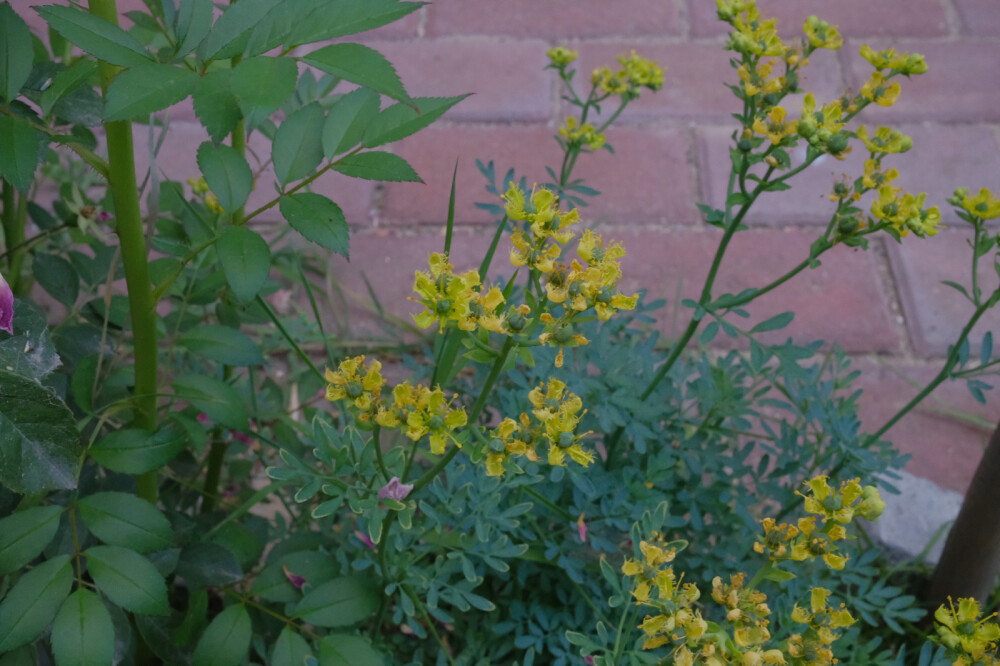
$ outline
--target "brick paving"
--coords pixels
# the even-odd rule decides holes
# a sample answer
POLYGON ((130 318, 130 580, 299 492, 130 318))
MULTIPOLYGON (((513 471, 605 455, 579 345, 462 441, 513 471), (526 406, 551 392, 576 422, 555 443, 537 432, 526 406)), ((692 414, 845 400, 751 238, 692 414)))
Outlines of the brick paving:
MULTIPOLYGON (((360 37, 395 63, 408 90, 415 96, 474 94, 430 128, 392 147, 414 165, 426 184, 373 184, 344 178, 321 180, 317 189, 342 203, 354 230, 352 262, 331 258, 331 267, 346 289, 364 294, 363 269, 386 307, 405 316, 410 276, 426 253, 440 247, 452 169, 460 158, 455 263, 471 265, 488 242, 491 217, 472 205, 486 196, 474 159, 495 160, 500 175, 512 166, 530 180, 545 180, 544 166, 557 160, 558 150, 551 136, 567 111, 552 71, 543 71, 545 48, 562 43, 580 51, 579 76, 633 48, 668 67, 664 89, 635 103, 607 137, 617 152, 582 158, 577 172, 603 193, 583 215, 624 242, 633 255, 625 270, 629 287, 647 286, 652 296, 670 299, 662 328, 668 335, 675 295, 695 294, 719 233, 700 222, 695 201, 722 202, 728 165, 726 149, 736 102, 721 81, 734 79, 723 48, 724 26, 715 19, 712 0, 436 0, 402 21, 360 37)), ((863 370, 862 418, 874 430, 917 390, 898 376, 931 377, 961 325, 967 308, 938 282, 966 275, 965 230, 943 201, 956 186, 1000 188, 1000 2, 992 0, 758 0, 763 12, 779 18, 779 33, 790 38, 810 13, 838 24, 848 41, 841 53, 817 53, 802 82, 822 100, 859 85, 870 69, 857 53, 861 43, 925 53, 931 70, 906 82, 896 108, 869 110, 865 123, 894 123, 914 138, 916 148, 896 161, 902 186, 927 191, 951 227, 935 239, 877 239, 867 254, 840 247, 824 258, 823 265, 769 295, 752 309, 758 319, 790 308, 799 313, 789 332, 802 341, 821 338, 847 348, 863 370)), ((753 229, 738 236, 720 275, 720 291, 758 284, 800 260, 831 209, 824 197, 835 177, 858 175, 863 159, 853 154, 843 162, 827 159, 799 178, 791 192, 770 195, 747 220, 753 229)), ((908 470, 953 490, 964 491, 988 434, 984 426, 1000 416, 996 402, 980 407, 961 385, 941 387, 931 403, 896 426, 888 436, 913 457, 908 470), (976 415, 973 420, 956 418, 958 412, 976 415)), ((162 156, 159 162, 175 179, 189 176, 194 156, 162 156)), ((185 148, 201 141, 182 109, 175 112, 181 131, 193 135, 167 147, 185 148)), ((977 333, 1000 329, 1000 315, 986 318, 977 333)), ((17 9, 35 2, 13 0, 17 9)))

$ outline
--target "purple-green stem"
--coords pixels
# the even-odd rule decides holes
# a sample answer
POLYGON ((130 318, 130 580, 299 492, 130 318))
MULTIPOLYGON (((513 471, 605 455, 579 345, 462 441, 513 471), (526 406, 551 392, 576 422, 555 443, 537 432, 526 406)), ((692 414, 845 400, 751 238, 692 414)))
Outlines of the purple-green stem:
MULTIPOLYGON (((151 431, 157 428, 157 383, 158 353, 155 307, 149 273, 147 249, 142 220, 135 168, 131 121, 124 120, 104 123, 107 141, 109 170, 108 182, 112 195, 129 299, 133 339, 135 382, 135 411, 133 427, 151 431)), ((140 497, 153 503, 157 501, 157 471, 153 470, 137 476, 137 492, 140 497)), ((115 0, 89 0, 90 13, 118 26, 118 14, 115 0)), ((109 86, 121 68, 104 61, 98 61, 102 91, 106 94, 109 86)))

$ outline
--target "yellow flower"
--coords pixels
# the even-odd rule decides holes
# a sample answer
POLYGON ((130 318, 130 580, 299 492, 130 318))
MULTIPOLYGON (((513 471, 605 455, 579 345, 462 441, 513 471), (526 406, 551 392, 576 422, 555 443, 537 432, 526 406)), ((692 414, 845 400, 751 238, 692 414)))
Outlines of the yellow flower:
POLYGON ((852 150, 847 144, 849 135, 841 131, 844 126, 842 105, 840 99, 824 104, 821 110, 817 111, 815 98, 812 92, 806 95, 803 104, 802 115, 797 125, 797 132, 816 148, 841 159, 852 150))
POLYGON ((579 212, 575 209, 565 212, 558 210, 558 198, 550 189, 534 187, 529 200, 526 201, 524 195, 516 184, 512 183, 504 197, 507 216, 513 220, 529 222, 535 241, 540 250, 543 242, 550 238, 561 244, 568 242, 574 235, 568 228, 579 221, 579 212))
POLYGON ((511 235, 512 247, 510 251, 510 261, 513 266, 525 266, 536 269, 543 273, 551 273, 556 267, 556 261, 562 254, 561 248, 554 243, 545 246, 543 240, 541 249, 531 242, 523 232, 518 231, 511 235))
POLYGON ((776 19, 761 20, 760 13, 753 2, 746 2, 741 10, 733 13, 731 23, 735 30, 730 33, 726 48, 746 55, 765 56, 783 56, 788 49, 776 33, 776 19))
POLYGON ((521 414, 520 423, 510 418, 505 418, 493 432, 487 446, 485 467, 489 476, 501 476, 504 471, 504 462, 514 455, 527 457, 530 461, 537 461, 538 457, 534 448, 537 437, 531 427, 530 422, 526 414, 521 414))
POLYGON ((575 61, 578 56, 578 52, 562 46, 557 46, 547 50, 546 54, 553 66, 562 67, 575 61))
POLYGON ((194 195, 202 194, 209 191, 209 187, 203 176, 196 179, 192 177, 188 177, 187 182, 192 188, 194 195))
POLYGON ((461 445, 453 435, 453 430, 467 424, 467 416, 463 408, 451 408, 450 403, 441 389, 431 390, 421 385, 413 388, 413 393, 407 397, 407 401, 412 407, 406 416, 406 436, 416 442, 425 435, 429 436, 431 453, 443 455, 448 441, 461 445))
POLYGON ((586 123, 582 126, 578 128, 576 118, 571 116, 566 118, 563 126, 559 128, 558 133, 569 141, 570 144, 576 144, 585 143, 593 150, 597 150, 604 146, 606 140, 604 135, 596 133, 595 127, 591 123, 586 123))
POLYGON ((606 93, 611 94, 620 94, 625 93, 628 89, 627 71, 621 70, 616 73, 612 71, 609 67, 605 66, 593 71, 591 79, 592 83, 606 93))
POLYGON ((865 161, 865 170, 862 178, 862 182, 865 187, 871 189, 877 189, 883 185, 887 184, 898 178, 898 172, 894 167, 886 171, 882 172, 880 161, 876 159, 869 159, 865 161))
POLYGON ((753 549, 760 554, 769 553, 772 560, 784 558, 788 552, 788 545, 799 533, 798 528, 788 523, 777 524, 775 519, 768 517, 761 520, 764 528, 764 538, 755 542, 753 549))
POLYGON ((587 412, 579 413, 582 408, 582 401, 578 396, 566 391, 566 383, 551 378, 547 384, 540 385, 529 392, 529 400, 534 408, 532 412, 536 419, 543 424, 546 437, 550 445, 547 462, 552 465, 565 465, 565 459, 567 455, 579 464, 585 467, 594 461, 593 454, 580 447, 579 440, 590 433, 576 434, 575 432, 581 418, 587 412))
POLYGON ((889 84, 887 79, 878 71, 872 73, 870 79, 862 86, 861 95, 870 101, 884 107, 890 107, 895 103, 900 94, 901 88, 899 82, 893 82, 889 84))
POLYGON ((664 69, 659 66, 657 61, 652 61, 638 55, 634 49, 629 57, 622 55, 617 58, 620 64, 625 67, 625 71, 629 80, 633 85, 646 87, 653 91, 658 90, 662 87, 664 75, 664 69))
POLYGON ((787 112, 783 107, 777 106, 771 109, 767 116, 767 120, 756 118, 753 123, 753 131, 759 134, 767 136, 773 145, 777 145, 781 143, 784 138, 795 133, 797 129, 797 121, 786 121, 787 112))
POLYGON ((478 325, 485 327, 483 323, 488 317, 493 317, 496 310, 506 302, 502 291, 497 287, 493 287, 485 292, 481 290, 473 293, 469 301, 468 314, 458 320, 458 327, 463 330, 474 331, 478 325))
POLYGON ((898 54, 891 48, 880 51, 876 51, 867 44, 863 44, 860 49, 860 54, 877 70, 889 69, 896 70, 907 76, 925 73, 928 69, 924 56, 917 54, 898 54))
POLYGON ((862 125, 858 129, 856 133, 872 154, 884 153, 888 154, 903 153, 911 149, 913 144, 911 138, 889 127, 878 127, 874 136, 870 137, 866 126, 862 125))
POLYGON ((839 49, 843 43, 843 39, 836 26, 832 26, 828 23, 820 20, 815 16, 809 16, 804 25, 804 31, 810 44, 814 47, 835 50, 839 49))
POLYGON ((524 303, 511 310, 497 314, 491 313, 483 315, 479 321, 479 325, 483 328, 489 331, 504 335, 509 335, 518 333, 523 330, 528 323, 527 317, 531 314, 531 308, 524 303))
POLYGON ((925 210, 923 206, 926 194, 922 193, 916 196, 907 193, 900 196, 901 188, 896 188, 889 185, 883 185, 878 190, 878 199, 872 203, 871 211, 875 218, 890 223, 900 236, 907 236, 911 231, 920 237, 933 236, 938 233, 941 221, 940 212, 936 206, 925 210))
POLYGON ((975 197, 968 197, 963 193, 960 205, 972 215, 984 219, 994 219, 1000 216, 1000 200, 994 197, 989 189, 983 187, 975 197))
POLYGON ((960 598, 957 609, 949 596, 949 603, 947 608, 943 605, 936 610, 934 616, 937 623, 936 631, 943 644, 952 649, 959 651, 976 663, 980 663, 987 654, 993 659, 986 663, 996 664, 996 645, 1000 637, 1000 627, 994 622, 988 622, 994 615, 980 619, 980 606, 976 600, 971 598, 960 598))
POLYGON ((458 323, 467 330, 474 330, 475 324, 469 329, 470 304, 477 295, 476 289, 479 285, 478 271, 472 270, 456 276, 446 254, 432 253, 429 260, 430 272, 416 271, 413 290, 418 294, 419 298, 415 299, 425 306, 426 310, 412 317, 421 329, 432 325, 435 321, 439 322, 439 332, 443 332, 446 322, 451 321, 458 323))
POLYGON ((384 381, 380 373, 382 364, 376 359, 367 364, 363 355, 341 361, 336 372, 326 368, 325 378, 328 383, 326 391, 326 400, 333 401, 346 399, 363 414, 358 417, 363 421, 369 420, 371 412, 377 407, 384 381))
POLYGON ((209 210, 216 213, 226 213, 225 209, 221 205, 217 197, 214 193, 208 192, 205 197, 205 203, 209 210))
POLYGON ((759 63, 754 69, 746 62, 737 69, 737 73, 743 84, 744 90, 747 96, 753 97, 761 93, 766 94, 778 93, 786 87, 786 80, 784 76, 769 78, 773 68, 774 60, 767 63, 759 63))
POLYGON ((585 336, 575 333, 572 323, 565 321, 557 321, 548 313, 544 313, 539 317, 545 325, 544 332, 539 335, 539 343, 555 346, 559 349, 555 362, 555 367, 562 367, 564 362, 564 347, 574 347, 588 344, 589 340, 585 336))
POLYGON ((817 530, 815 518, 811 516, 798 519, 799 535, 789 554, 791 560, 800 561, 821 557, 826 565, 834 570, 842 570, 848 558, 838 554, 837 549, 833 542, 846 538, 846 531, 842 525, 832 523, 822 530, 817 530))

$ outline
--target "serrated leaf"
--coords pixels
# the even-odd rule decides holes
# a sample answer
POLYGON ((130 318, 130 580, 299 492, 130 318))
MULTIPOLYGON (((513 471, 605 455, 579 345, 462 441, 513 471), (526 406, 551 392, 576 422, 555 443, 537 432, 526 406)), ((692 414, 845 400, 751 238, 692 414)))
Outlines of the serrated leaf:
POLYGON ((253 186, 253 174, 245 157, 232 147, 225 145, 214 146, 212 142, 206 141, 199 146, 197 153, 198 166, 209 188, 218 199, 219 203, 225 211, 232 212, 245 205, 253 186))
POLYGON ((406 92, 394 67, 381 53, 369 47, 352 43, 342 43, 324 47, 310 53, 303 58, 304 62, 328 73, 361 86, 367 87, 402 102, 414 104, 406 92))
POLYGON ((250 617, 243 605, 237 604, 227 608, 214 618, 205 631, 195 649, 192 662, 194 666, 238 666, 246 656, 252 637, 252 625, 250 617))
POLYGON ((305 663, 306 658, 313 654, 309 644, 289 625, 284 628, 272 648, 269 664, 271 666, 300 666, 305 663))
POLYGON ((324 157, 321 139, 325 118, 322 109, 316 102, 302 107, 291 114, 281 124, 276 132, 272 146, 272 158, 276 176, 282 185, 308 176, 318 167, 324 157))
POLYGON ((248 128, 255 128, 283 105, 294 94, 298 73, 295 61, 286 57, 274 57, 258 56, 240 62, 232 71, 230 88, 237 101, 248 128))
POLYGON ((262 364, 264 360, 259 348, 251 339, 238 330, 227 326, 209 324, 196 326, 187 332, 178 339, 178 344, 209 359, 228 365, 243 366, 262 364))
POLYGON ((181 0, 175 19, 175 30, 178 44, 174 55, 175 59, 184 57, 193 51, 208 35, 212 28, 213 8, 211 0, 181 0))
POLYGON ((242 0, 240 2, 229 5, 197 48, 198 59, 202 61, 230 58, 243 52, 253 29, 271 9, 279 4, 280 0, 242 0))
POLYGON ((213 140, 220 141, 233 131, 242 116, 238 102, 230 87, 232 69, 212 71, 200 78, 193 94, 193 104, 196 115, 213 140))
POLYGON ((37 253, 32 263, 32 272, 37 282, 49 295, 68 308, 72 308, 76 301, 79 294, 80 277, 70 262, 58 255, 46 253, 37 253))
POLYGON ((295 616, 310 624, 323 627, 345 627, 359 622, 375 612, 379 604, 379 593, 370 580, 361 575, 340 577, 320 585, 304 597, 295 610, 295 616))
POLYGON ((223 272, 235 296, 243 303, 248 303, 254 299, 266 280, 270 270, 271 253, 268 245, 260 235, 244 227, 230 226, 223 232, 216 245, 216 249, 223 272))
POLYGON ((71 92, 80 86, 97 73, 98 69, 97 62, 87 59, 79 59, 68 68, 56 74, 48 88, 43 92, 40 103, 42 114, 47 116, 52 110, 55 105, 71 92))
POLYGON ((31 74, 33 59, 32 34, 24 20, 16 13, 8 2, 3 2, 0 6, 0 96, 8 102, 13 101, 31 74))
POLYGON ((163 577, 149 560, 133 550, 116 546, 94 546, 85 551, 87 569, 97 585, 98 590, 118 606, 135 613, 158 615, 168 614, 169 610, 166 585, 163 577))
POLYGON ((470 95, 465 95, 447 98, 414 98, 415 110, 412 106, 402 103, 398 103, 382 111, 367 127, 362 143, 363 147, 370 148, 400 140, 428 126, 455 105, 470 95))
POLYGON ((80 499, 77 504, 80 516, 91 532, 105 544, 126 547, 140 553, 146 553, 165 549, 173 546, 173 532, 170 522, 161 511, 148 502, 132 494, 119 492, 102 492, 80 499))
POLYGON ((37 638, 52 620, 69 592, 72 584, 73 576, 69 555, 59 555, 39 565, 22 576, 0 604, 0 654, 26 644, 37 638))
POLYGON ((0 482, 17 493, 37 493, 49 490, 75 488, 78 469, 78 463, 82 449, 74 417, 66 405, 55 394, 31 380, 0 369, 0 482))
POLYGON ((106 666, 114 661, 115 645, 115 634, 112 619, 106 607, 97 595, 86 589, 80 588, 68 597, 63 603, 53 623, 51 643, 56 663, 60 666, 106 666))
POLYGON ((185 447, 186 441, 183 431, 167 426, 154 432, 141 429, 124 429, 111 432, 96 442, 89 450, 89 455, 100 464, 114 471, 129 474, 140 474, 160 468, 179 454, 185 447))
POLYGON ((0 519, 0 575, 6 575, 21 568, 39 555, 52 540, 57 532, 63 507, 59 506, 32 507, 0 519))
POLYGON ((334 164, 333 168, 346 175, 369 180, 395 182, 423 182, 412 167, 402 158, 394 154, 378 151, 371 151, 351 155, 347 155, 334 164))
POLYGON ((339 99, 330 109, 323 127, 322 142, 324 155, 329 158, 351 149, 361 141, 369 123, 378 115, 380 102, 378 93, 367 88, 360 88, 339 99))
POLYGON ((206 414, 212 420, 234 429, 244 431, 248 429, 249 423, 245 404, 239 394, 228 384, 219 379, 210 376, 189 374, 176 377, 172 384, 175 394, 206 414))
POLYGON ((296 32, 289 37, 286 43, 290 45, 310 44, 371 30, 400 19, 423 6, 423 2, 399 2, 395 0, 343 0, 335 3, 327 2, 311 15, 309 20, 298 25, 296 32))
POLYGON ((349 257, 349 229, 341 208, 334 202, 319 194, 306 192, 280 197, 279 208, 286 221, 305 238, 327 249, 332 250, 345 257, 349 257))
POLYGON ((320 643, 319 662, 320 666, 383 666, 384 663, 382 657, 367 640, 359 636, 340 634, 332 634, 325 637, 320 643))
POLYGON ((0 177, 4 178, 20 191, 26 193, 31 186, 43 143, 42 135, 26 119, 16 116, 1 115, 0 120, 0 177))
POLYGON ((150 63, 154 60, 138 40, 121 28, 95 15, 67 6, 48 5, 35 8, 51 27, 66 39, 94 57, 122 67, 132 67, 150 63))
POLYGON ((184 99, 194 91, 200 80, 196 73, 184 67, 162 64, 145 64, 130 68, 118 74, 108 89, 104 113, 106 121, 126 120, 136 118, 144 118, 152 113, 169 107, 184 99))
POLYGON ((186 546, 182 551, 175 570, 190 586, 199 587, 230 584, 243 579, 243 571, 235 555, 231 550, 219 544, 212 542, 199 542, 186 546))

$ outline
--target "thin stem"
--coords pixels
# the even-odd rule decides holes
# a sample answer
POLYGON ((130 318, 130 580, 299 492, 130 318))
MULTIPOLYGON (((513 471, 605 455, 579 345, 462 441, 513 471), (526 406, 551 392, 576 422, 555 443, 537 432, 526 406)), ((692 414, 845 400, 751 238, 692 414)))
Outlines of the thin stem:
POLYGON ((390 478, 389 472, 384 462, 380 439, 380 433, 381 427, 376 424, 373 429, 372 441, 375 451, 376 461, 380 472, 387 483, 390 478))
POLYGON ((25 240, 21 244, 14 247, 10 247, 0 254, 0 259, 4 259, 9 255, 17 251, 26 251, 38 243, 60 232, 70 229, 72 225, 64 223, 52 228, 46 230, 25 240))
POLYGON ((12 291, 19 296, 24 296, 27 281, 23 280, 21 274, 24 255, 24 250, 19 248, 24 245, 25 239, 26 209, 26 197, 19 196, 13 184, 4 179, 2 186, 3 211, 2 218, 5 247, 9 249, 5 254, 9 254, 8 261, 7 281, 12 291))
POLYGON ((278 329, 281 334, 285 339, 293 348, 298 356, 305 362, 316 376, 323 382, 325 382, 325 375, 317 369, 315 365, 288 332, 263 298, 258 295, 256 299, 258 303, 265 311, 268 316, 278 329))
MULTIPOLYGON (((136 427, 152 431, 157 428, 157 369, 158 359, 156 317, 149 274, 146 241, 143 229, 135 167, 131 124, 128 120, 104 123, 109 157, 108 179, 113 198, 127 286, 133 335, 136 407, 134 423, 136 427)), ((90 0, 90 13, 118 26, 118 14, 115 0, 90 0)), ((139 496, 155 504, 157 499, 156 470, 138 476, 137 483, 139 496)), ((101 85, 104 95, 121 68, 104 61, 99 61, 101 85)))

